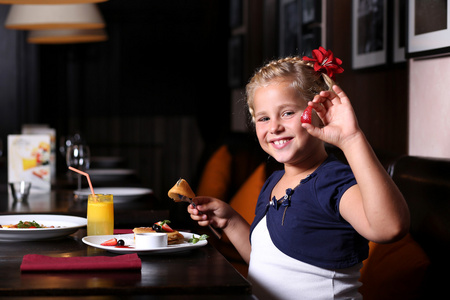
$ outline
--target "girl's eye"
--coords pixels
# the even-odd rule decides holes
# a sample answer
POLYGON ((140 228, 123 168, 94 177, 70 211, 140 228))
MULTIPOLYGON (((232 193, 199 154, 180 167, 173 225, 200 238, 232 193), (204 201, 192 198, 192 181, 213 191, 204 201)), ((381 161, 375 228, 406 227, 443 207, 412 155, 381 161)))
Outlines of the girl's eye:
POLYGON ((262 117, 257 120, 259 122, 266 122, 270 119, 267 117, 262 117))
POLYGON ((283 117, 287 117, 291 116, 295 114, 295 112, 291 111, 286 111, 288 112, 284 112, 282 115, 283 117))

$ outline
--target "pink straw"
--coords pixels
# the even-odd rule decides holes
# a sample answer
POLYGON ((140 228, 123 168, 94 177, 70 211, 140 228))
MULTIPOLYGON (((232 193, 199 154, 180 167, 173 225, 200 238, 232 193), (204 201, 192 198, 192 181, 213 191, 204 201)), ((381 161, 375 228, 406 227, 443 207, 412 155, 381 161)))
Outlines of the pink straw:
POLYGON ((92 195, 94 195, 95 197, 95 195, 91 182, 91 181, 89 176, 90 175, 85 172, 79 170, 69 166, 69 169, 83 175, 87 177, 88 182, 90 189, 92 193, 92 195))

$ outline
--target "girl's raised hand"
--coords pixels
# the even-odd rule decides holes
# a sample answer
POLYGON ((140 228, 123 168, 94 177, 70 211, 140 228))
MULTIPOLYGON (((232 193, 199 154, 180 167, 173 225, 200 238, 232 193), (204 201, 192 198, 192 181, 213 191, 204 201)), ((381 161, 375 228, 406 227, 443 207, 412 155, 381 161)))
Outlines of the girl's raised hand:
POLYGON ((324 125, 323 127, 317 127, 311 124, 303 123, 302 125, 311 135, 336 146, 342 148, 343 145, 361 132, 352 106, 349 99, 342 89, 338 85, 333 85, 333 92, 329 91, 323 91, 307 104, 313 107, 319 117, 322 121, 324 125))

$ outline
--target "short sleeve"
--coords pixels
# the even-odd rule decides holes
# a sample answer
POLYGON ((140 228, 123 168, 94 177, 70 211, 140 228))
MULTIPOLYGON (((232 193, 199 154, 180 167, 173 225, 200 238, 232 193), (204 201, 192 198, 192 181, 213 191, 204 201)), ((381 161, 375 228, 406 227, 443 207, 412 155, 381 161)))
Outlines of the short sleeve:
POLYGON ((315 194, 316 200, 326 213, 338 220, 343 220, 339 212, 339 207, 340 201, 344 193, 351 187, 357 183, 352 171, 349 166, 338 161, 333 161, 324 166, 324 170, 314 178, 314 184, 310 186, 312 188, 311 192, 315 194))

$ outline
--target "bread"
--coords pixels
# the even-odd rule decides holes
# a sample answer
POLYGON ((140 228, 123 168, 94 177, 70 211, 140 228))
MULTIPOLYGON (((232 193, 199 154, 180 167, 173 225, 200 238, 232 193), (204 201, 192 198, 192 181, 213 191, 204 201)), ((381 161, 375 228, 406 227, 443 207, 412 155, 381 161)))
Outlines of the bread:
POLYGON ((189 198, 195 198, 195 193, 194 193, 189 185, 186 180, 180 178, 173 187, 169 190, 168 195, 170 198, 177 202, 181 201, 181 197, 185 196, 189 198))
MULTIPOLYGON (((173 232, 165 232, 168 236, 168 244, 175 244, 184 240, 184 236, 180 233, 178 231, 174 230, 173 232)), ((154 233, 157 232, 150 227, 138 227, 133 229, 134 234, 145 233, 154 233)))

